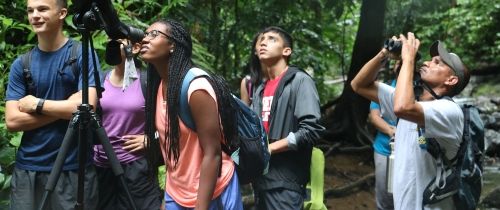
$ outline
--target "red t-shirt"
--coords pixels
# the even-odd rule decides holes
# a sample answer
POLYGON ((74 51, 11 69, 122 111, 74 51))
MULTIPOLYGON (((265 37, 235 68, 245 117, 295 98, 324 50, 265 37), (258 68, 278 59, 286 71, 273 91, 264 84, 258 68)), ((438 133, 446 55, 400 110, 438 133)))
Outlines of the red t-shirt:
POLYGON ((263 125, 267 133, 269 133, 269 121, 271 113, 270 112, 273 99, 275 92, 280 81, 283 76, 288 68, 286 70, 282 72, 279 76, 273 79, 268 80, 264 86, 264 90, 262 102, 262 111, 261 116, 263 123, 263 125))

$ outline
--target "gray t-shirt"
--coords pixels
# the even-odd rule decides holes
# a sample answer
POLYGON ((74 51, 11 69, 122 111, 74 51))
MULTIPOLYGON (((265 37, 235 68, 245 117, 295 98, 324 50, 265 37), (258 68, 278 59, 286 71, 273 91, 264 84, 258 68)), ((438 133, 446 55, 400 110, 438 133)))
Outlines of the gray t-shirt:
MULTIPOLYGON (((396 128, 395 139, 395 156, 393 180, 393 186, 394 206, 396 210, 422 209, 423 192, 428 184, 436 175, 436 161, 426 150, 420 146, 417 140, 419 136, 418 128, 417 124, 400 118, 396 128)), ((452 101, 444 99, 430 101, 418 102, 423 108, 425 121, 425 128, 421 131, 426 138, 435 138, 441 147, 445 149, 447 158, 450 159, 454 157, 459 148, 462 137, 464 118, 460 107, 452 101)), ((378 83, 378 94, 382 115, 388 119, 396 120, 393 103, 394 101, 394 88, 382 83, 378 83)), ((433 205, 428 205, 423 209, 455 209, 451 197, 433 205)))

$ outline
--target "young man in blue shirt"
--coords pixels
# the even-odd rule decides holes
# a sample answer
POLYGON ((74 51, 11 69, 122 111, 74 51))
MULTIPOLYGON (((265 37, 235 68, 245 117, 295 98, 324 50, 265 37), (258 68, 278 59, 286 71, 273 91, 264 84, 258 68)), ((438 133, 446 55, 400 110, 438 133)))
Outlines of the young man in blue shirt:
MULTIPOLYGON (((78 44, 74 40, 67 38, 63 33, 63 26, 64 20, 68 13, 66 0, 27 0, 27 6, 28 20, 37 36, 38 43, 29 54, 31 60, 28 66, 24 67, 22 59, 18 57, 11 66, 6 96, 6 123, 8 131, 23 131, 22 139, 16 157, 16 162, 11 181, 11 194, 10 209, 34 209, 39 207, 48 177, 52 169, 71 117, 81 103, 82 95, 82 54, 79 48, 77 55, 78 74, 72 71, 72 64, 66 64, 70 58, 73 45, 78 44), (24 68, 28 68, 31 75, 31 79, 22 74, 24 68), (28 87, 28 80, 32 80, 34 87, 28 87)), ((77 160, 77 139, 75 139, 66 156, 60 177, 54 190, 50 195, 45 205, 46 209, 73 209, 76 202, 77 188, 77 168, 86 167, 84 198, 85 198, 85 209, 95 209, 97 198, 95 175, 95 168, 91 165, 90 156, 87 166, 79 166, 77 160)), ((95 107, 97 100, 95 87, 89 87, 89 103, 95 107)), ((93 72, 97 69, 93 66, 89 66, 89 85, 94 86, 93 72)), ((89 155, 91 151, 89 147, 89 155)))

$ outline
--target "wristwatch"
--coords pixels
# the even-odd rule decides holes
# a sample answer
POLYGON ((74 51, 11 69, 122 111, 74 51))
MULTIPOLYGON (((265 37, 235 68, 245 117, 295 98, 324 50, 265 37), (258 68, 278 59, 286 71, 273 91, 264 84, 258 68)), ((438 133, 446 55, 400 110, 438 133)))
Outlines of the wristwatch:
POLYGON ((38 100, 38 102, 36 108, 36 113, 41 115, 42 114, 42 110, 45 100, 41 98, 38 100))

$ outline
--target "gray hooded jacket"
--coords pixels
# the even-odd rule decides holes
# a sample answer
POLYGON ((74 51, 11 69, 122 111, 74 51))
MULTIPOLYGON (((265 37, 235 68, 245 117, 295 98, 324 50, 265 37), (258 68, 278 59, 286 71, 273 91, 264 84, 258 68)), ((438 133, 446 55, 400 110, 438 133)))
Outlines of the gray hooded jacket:
MULTIPOLYGON (((254 184, 255 190, 265 190, 279 188, 284 188, 303 193, 310 176, 310 164, 312 148, 320 137, 320 135, 324 129, 319 123, 321 115, 320 111, 319 98, 314 82, 308 74, 298 68, 290 66, 281 80, 275 92, 271 106, 268 137, 270 143, 287 137, 289 150, 285 152, 271 155, 269 171, 267 174, 259 178, 254 184)), ((252 104, 252 109, 260 115, 262 112, 262 101, 265 83, 260 85, 256 88, 252 104)))

